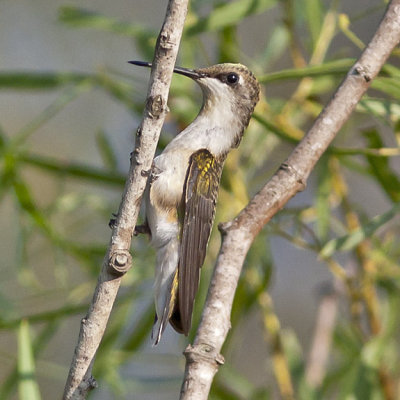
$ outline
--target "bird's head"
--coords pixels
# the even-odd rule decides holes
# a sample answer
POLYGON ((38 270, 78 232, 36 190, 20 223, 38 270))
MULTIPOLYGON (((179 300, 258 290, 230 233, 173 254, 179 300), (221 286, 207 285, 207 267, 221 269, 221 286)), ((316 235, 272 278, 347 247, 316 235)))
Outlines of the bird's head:
MULTIPOLYGON (((191 77, 198 82, 202 89, 204 94, 204 107, 221 107, 221 103, 230 104, 231 112, 239 115, 246 127, 255 106, 259 99, 260 85, 252 73, 246 66, 239 64, 223 63, 189 72, 194 73, 191 77)), ((183 69, 182 73, 186 72, 183 69)))
MULTIPOLYGON (((239 117, 242 123, 244 128, 247 126, 255 106, 259 99, 260 86, 257 80, 251 71, 245 66, 241 64, 224 63, 198 69, 190 69, 179 67, 174 67, 174 72, 191 78, 199 84, 204 94, 204 100, 203 109, 206 113, 212 109, 217 110, 223 108, 228 110, 239 117)), ((129 63, 140 66, 151 67, 151 63, 139 61, 130 61, 129 63)))

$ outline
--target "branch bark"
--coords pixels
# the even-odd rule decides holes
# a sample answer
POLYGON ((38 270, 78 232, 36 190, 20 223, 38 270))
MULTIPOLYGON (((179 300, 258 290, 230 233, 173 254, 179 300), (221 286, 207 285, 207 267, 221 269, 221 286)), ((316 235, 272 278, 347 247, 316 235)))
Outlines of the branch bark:
POLYGON ((78 342, 74 354, 66 384, 63 399, 84 399, 90 390, 98 385, 91 375, 95 355, 103 335, 123 276, 129 269, 132 263, 132 258, 129 252, 132 237, 138 216, 142 195, 146 185, 147 176, 151 166, 160 133, 167 111, 167 102, 170 84, 182 34, 183 28, 188 6, 188 0, 169 0, 163 26, 158 37, 151 74, 145 109, 142 121, 136 133, 136 139, 135 148, 131 156, 131 164, 123 195, 117 217, 114 223, 109 247, 103 262, 102 268, 90 307, 87 316, 82 319, 78 342))
POLYGON ((213 378, 223 360, 220 351, 230 328, 230 315, 235 292, 245 257, 254 239, 264 225, 298 192, 304 189, 307 179, 316 163, 334 138, 378 73, 393 49, 400 42, 400 0, 392 0, 389 4, 382 20, 375 34, 363 52, 307 134, 269 181, 233 221, 220 226, 222 237, 222 243, 214 271, 201 321, 193 345, 189 345, 185 350, 186 362, 185 375, 181 390, 180 400, 194 400, 207 399, 213 378))

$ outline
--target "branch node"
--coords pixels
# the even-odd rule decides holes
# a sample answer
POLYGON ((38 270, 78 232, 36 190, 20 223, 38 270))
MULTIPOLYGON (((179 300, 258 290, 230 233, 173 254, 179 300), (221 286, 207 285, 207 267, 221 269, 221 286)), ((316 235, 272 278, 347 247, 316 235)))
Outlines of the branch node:
POLYGON ((136 165, 140 165, 144 163, 143 162, 139 160, 139 154, 140 152, 138 148, 135 148, 130 154, 130 163, 131 165, 134 161, 136 164, 136 165))
POLYGON ((164 110, 164 103, 163 99, 161 95, 157 95, 154 97, 148 97, 146 103, 146 108, 148 116, 153 119, 158 119, 161 115, 164 110))
POLYGON ((110 273, 115 275, 120 276, 124 275, 131 267, 132 263, 132 257, 128 250, 115 250, 111 255, 109 259, 108 265, 108 269, 110 273))
POLYGON ((372 79, 368 68, 363 66, 359 64, 356 64, 351 72, 351 74, 361 76, 364 80, 367 83, 371 81, 371 79, 372 79))
POLYGON ((141 170, 141 176, 144 177, 149 177, 151 172, 151 169, 147 170, 141 170))
POLYGON ((215 360, 218 365, 224 365, 225 361, 224 356, 223 358, 222 354, 218 353, 216 356, 215 360))
POLYGON ((167 33, 161 33, 159 39, 159 43, 162 49, 166 50, 170 50, 171 49, 175 46, 175 43, 174 42, 170 40, 170 35, 167 33))
POLYGON ((205 362, 211 364, 215 367, 225 364, 225 358, 218 352, 216 348, 208 344, 204 343, 198 344, 193 346, 189 344, 185 350, 184 353, 187 363, 194 363, 205 362))
POLYGON ((296 181, 299 185, 299 186, 296 191, 301 191, 305 190, 306 186, 306 181, 305 181, 303 176, 297 170, 297 169, 287 162, 283 162, 279 168, 280 170, 285 172, 295 177, 296 181))
POLYGON ((232 225, 233 224, 232 221, 227 221, 229 222, 222 222, 218 224, 218 229, 223 237, 224 236, 227 234, 227 233, 229 229, 232 225))

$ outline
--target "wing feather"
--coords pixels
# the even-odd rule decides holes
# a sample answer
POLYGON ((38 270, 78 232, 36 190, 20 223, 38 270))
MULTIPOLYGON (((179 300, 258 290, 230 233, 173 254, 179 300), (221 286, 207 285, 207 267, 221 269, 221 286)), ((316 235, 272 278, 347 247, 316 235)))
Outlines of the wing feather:
POLYGON ((178 270, 178 299, 171 323, 175 329, 187 335, 190 331, 194 301, 199 285, 200 269, 203 264, 214 218, 219 184, 224 158, 217 160, 207 149, 202 149, 192 155, 189 162, 189 166, 184 188, 184 214, 182 227, 180 251, 178 270))

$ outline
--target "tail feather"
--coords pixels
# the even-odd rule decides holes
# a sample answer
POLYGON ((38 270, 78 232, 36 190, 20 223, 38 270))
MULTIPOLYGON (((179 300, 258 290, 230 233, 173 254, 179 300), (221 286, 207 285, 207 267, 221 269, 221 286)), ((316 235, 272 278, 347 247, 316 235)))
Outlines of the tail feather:
POLYGON ((174 309, 169 320, 169 321, 171 325, 174 329, 177 332, 181 334, 185 334, 183 327, 180 310, 179 307, 179 302, 178 300, 175 304, 174 309))
POLYGON ((173 313, 177 301, 178 279, 178 275, 176 270, 171 283, 169 292, 165 302, 165 306, 160 321, 156 313, 155 320, 152 331, 152 340, 154 341, 154 345, 158 344, 165 329, 173 313))
POLYGON ((152 331, 151 338, 153 341, 153 346, 159 345, 158 344, 164 331, 166 327, 166 323, 165 323, 161 320, 158 319, 157 314, 155 316, 155 320, 152 331))
POLYGON ((178 240, 173 239, 159 249, 157 253, 157 263, 155 287, 156 316, 152 331, 152 338, 154 345, 158 344, 172 314, 177 300, 178 282, 178 251, 179 245, 178 240))

